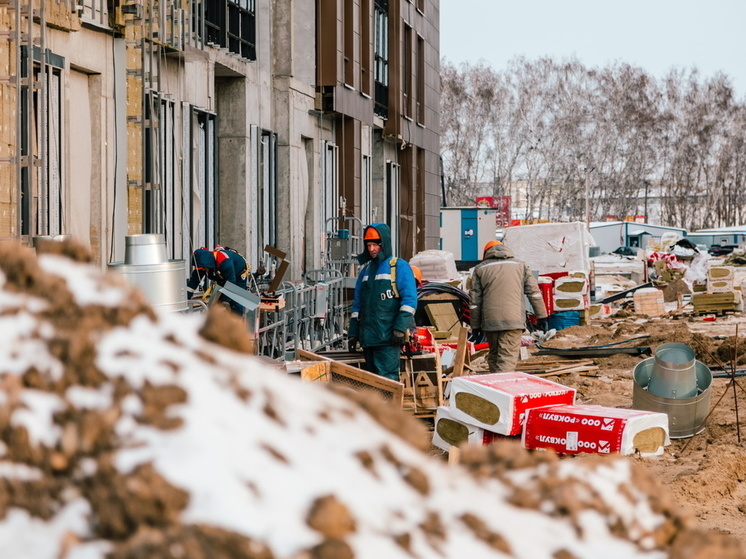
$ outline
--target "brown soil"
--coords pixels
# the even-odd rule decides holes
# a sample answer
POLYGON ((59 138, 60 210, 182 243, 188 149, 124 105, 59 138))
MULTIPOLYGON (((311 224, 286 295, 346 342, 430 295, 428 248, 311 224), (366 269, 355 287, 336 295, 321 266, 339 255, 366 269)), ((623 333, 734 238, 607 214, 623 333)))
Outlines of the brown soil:
MULTIPOLYGON (((672 492, 679 505, 695 517, 701 530, 734 536, 741 544, 740 556, 746 556, 746 413, 746 377, 739 377, 736 390, 728 378, 714 378, 711 393, 710 415, 703 432, 692 437, 672 440, 663 456, 651 458, 630 455, 629 460, 642 466, 672 492)), ((600 345, 645 336, 621 346, 649 346, 653 352, 659 344, 670 342, 684 343, 693 348, 698 359, 712 369, 716 377, 720 372, 717 367, 730 366, 736 358, 742 369, 746 362, 746 315, 731 315, 717 318, 716 322, 705 322, 699 317, 672 319, 645 319, 632 315, 585 326, 575 326, 559 331, 555 337, 542 345, 547 347, 566 348, 600 345)), ((631 408, 633 387, 632 372, 636 364, 647 356, 618 355, 592 359, 599 369, 597 377, 575 373, 551 376, 547 378, 576 389, 578 403, 624 408, 631 408)), ((533 356, 530 361, 562 358, 533 356)), ((483 366, 481 357, 473 364, 478 370, 483 366)))

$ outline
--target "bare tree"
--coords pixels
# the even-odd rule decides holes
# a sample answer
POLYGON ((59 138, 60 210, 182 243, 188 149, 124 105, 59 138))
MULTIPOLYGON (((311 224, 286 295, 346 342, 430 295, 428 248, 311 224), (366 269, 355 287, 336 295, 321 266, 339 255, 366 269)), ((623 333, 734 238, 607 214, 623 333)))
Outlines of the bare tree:
POLYGON ((643 214, 649 219, 656 215, 661 224, 697 228, 736 224, 746 218, 746 106, 736 102, 730 80, 722 74, 703 81, 696 70, 673 70, 663 79, 658 81, 642 69, 625 63, 590 70, 574 59, 566 60, 516 58, 500 73, 481 64, 456 67, 443 62, 442 141, 446 182, 452 202, 471 205, 476 195, 510 196, 516 203, 523 194, 527 217, 554 220, 601 219, 643 214))

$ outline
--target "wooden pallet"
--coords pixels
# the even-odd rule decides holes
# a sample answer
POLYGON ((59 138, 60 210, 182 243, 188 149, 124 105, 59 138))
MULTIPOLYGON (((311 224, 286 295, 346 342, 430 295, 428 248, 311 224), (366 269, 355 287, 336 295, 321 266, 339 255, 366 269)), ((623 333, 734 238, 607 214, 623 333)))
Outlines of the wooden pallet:
POLYGON ((376 392, 396 406, 402 406, 403 400, 403 384, 398 382, 358 368, 348 364, 338 362, 329 358, 297 348, 296 353, 297 359, 313 362, 328 362, 328 373, 323 375, 308 373, 309 380, 333 382, 345 385, 356 390, 367 390, 376 392))

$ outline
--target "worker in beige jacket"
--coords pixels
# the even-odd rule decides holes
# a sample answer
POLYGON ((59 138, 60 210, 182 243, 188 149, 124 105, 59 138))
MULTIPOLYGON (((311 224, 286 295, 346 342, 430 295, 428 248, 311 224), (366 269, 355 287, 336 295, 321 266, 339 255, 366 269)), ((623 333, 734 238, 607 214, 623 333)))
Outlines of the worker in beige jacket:
POLYGON ((470 292, 470 322, 473 331, 483 331, 487 338, 489 349, 487 360, 490 372, 506 372, 514 370, 519 358, 521 337, 526 325, 526 311, 524 301, 524 294, 528 297, 541 329, 546 331, 547 311, 537 282, 528 266, 523 262, 516 260, 512 251, 498 241, 490 241, 484 246, 483 260, 472 270, 472 286, 470 292))

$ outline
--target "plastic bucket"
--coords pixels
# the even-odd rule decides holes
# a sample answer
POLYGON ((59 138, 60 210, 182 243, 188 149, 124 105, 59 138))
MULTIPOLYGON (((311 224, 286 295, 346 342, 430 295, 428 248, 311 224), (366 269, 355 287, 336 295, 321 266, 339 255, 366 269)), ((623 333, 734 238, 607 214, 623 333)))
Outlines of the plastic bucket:
POLYGON ((549 328, 554 329, 558 331, 572 326, 576 326, 580 324, 580 313, 577 311, 564 311, 549 315, 547 320, 549 328))
POLYGON ((666 343, 657 347, 653 359, 653 364, 648 389, 651 394, 667 398, 690 398, 697 395, 697 382, 694 350, 686 344, 678 343, 666 343))

